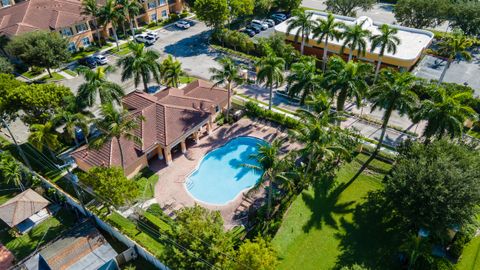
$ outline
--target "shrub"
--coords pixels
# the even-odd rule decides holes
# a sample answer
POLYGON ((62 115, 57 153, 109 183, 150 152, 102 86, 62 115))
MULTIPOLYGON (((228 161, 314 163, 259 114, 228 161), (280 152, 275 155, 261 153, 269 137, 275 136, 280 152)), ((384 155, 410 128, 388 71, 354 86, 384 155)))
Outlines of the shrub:
POLYGON ((174 21, 178 20, 179 19, 179 15, 175 13, 170 13, 169 18, 169 20, 173 22, 174 21))
POLYGON ((247 116, 252 117, 257 117, 266 119, 291 129, 295 128, 299 125, 299 121, 295 119, 288 117, 284 114, 261 108, 259 105, 253 102, 250 101, 245 104, 245 107, 247 116))
POLYGON ((179 16, 180 18, 184 18, 188 17, 189 14, 187 10, 184 9, 182 12, 182 14, 181 12, 179 16))
POLYGON ((472 238, 472 236, 466 233, 462 232, 457 232, 450 247, 448 251, 451 256, 455 258, 459 258, 462 253, 464 247, 472 238))

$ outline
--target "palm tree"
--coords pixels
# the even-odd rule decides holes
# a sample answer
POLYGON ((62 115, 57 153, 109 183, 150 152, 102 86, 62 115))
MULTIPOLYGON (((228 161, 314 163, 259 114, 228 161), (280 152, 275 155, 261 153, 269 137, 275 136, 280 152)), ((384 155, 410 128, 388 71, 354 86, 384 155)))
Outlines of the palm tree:
POLYGON ((81 13, 82 15, 86 15, 91 16, 93 17, 93 21, 92 21, 95 28, 96 35, 97 37, 98 43, 101 48, 101 39, 98 22, 98 18, 100 14, 100 9, 98 5, 97 4, 97 0, 82 0, 82 7, 83 9, 81 13))
POLYGON ((269 89, 269 110, 273 109, 272 108, 273 92, 273 87, 277 87, 282 84, 284 80, 284 76, 283 72, 285 67, 285 61, 283 58, 277 57, 274 53, 270 52, 266 57, 263 57, 258 61, 257 66, 258 71, 257 74, 257 83, 264 83, 269 89))
POLYGON ((84 134, 87 145, 88 143, 89 121, 88 117, 81 113, 73 113, 69 111, 65 110, 61 110, 58 114, 55 115, 54 120, 53 118, 54 123, 61 124, 65 124, 64 129, 68 136, 74 140, 77 147, 79 144, 76 134, 77 128, 81 130, 84 134))
POLYGON ((107 27, 110 23, 112 26, 113 34, 116 42, 117 50, 119 50, 119 45, 117 33, 116 28, 118 20, 123 17, 119 10, 117 6, 117 1, 115 0, 106 0, 105 4, 104 5, 100 7, 98 15, 99 23, 104 26, 104 29, 107 29, 107 27))
POLYGON ((120 160, 122 169, 125 169, 124 156, 123 148, 120 140, 121 138, 132 141, 136 143, 141 143, 141 139, 137 136, 136 136, 134 131, 139 127, 139 121, 145 120, 141 117, 132 117, 127 110, 118 110, 111 104, 105 104, 101 106, 100 118, 95 123, 97 128, 102 132, 102 135, 96 140, 91 143, 91 147, 98 149, 111 140, 115 139, 118 145, 120 156, 120 160))
POLYGON ((380 48, 379 56, 378 59, 375 71, 374 81, 376 81, 381 66, 383 55, 384 57, 385 52, 396 54, 397 47, 400 43, 400 39, 396 35, 398 31, 396 28, 391 27, 387 24, 383 24, 380 28, 380 34, 374 35, 371 38, 371 52, 373 52, 376 48, 380 48))
POLYGON ((30 134, 28 140, 35 148, 41 152, 46 148, 49 152, 53 159, 56 160, 55 154, 53 153, 53 149, 56 149, 60 144, 58 139, 58 135, 56 134, 54 125, 52 121, 49 121, 44 124, 34 124, 30 126, 30 134))
POLYGON ((77 98, 83 100, 88 106, 92 106, 95 102, 98 95, 102 104, 106 103, 110 103, 114 101, 119 104, 124 92, 121 86, 113 82, 108 81, 106 77, 115 70, 113 66, 104 67, 98 67, 95 71, 87 67, 81 67, 77 69, 77 72, 84 76, 85 82, 79 86, 77 98))
POLYGON ((220 85, 225 85, 227 89, 228 96, 226 117, 227 123, 228 121, 231 108, 231 98, 233 89, 237 86, 242 84, 244 81, 240 74, 240 67, 234 62, 232 58, 228 57, 223 57, 225 58, 220 59, 219 63, 221 64, 221 69, 214 68, 210 68, 210 72, 212 73, 211 80, 215 82, 214 87, 220 85))
POLYGON ((326 20, 322 19, 321 17, 317 19, 317 27, 313 30, 313 34, 314 38, 318 38, 317 41, 319 43, 324 42, 323 54, 322 63, 322 68, 323 72, 325 72, 328 59, 328 44, 330 39, 338 41, 342 35, 342 32, 338 29, 344 26, 343 22, 336 21, 332 13, 329 13, 326 20))
POLYGON ((371 65, 360 62, 346 62, 339 57, 332 57, 329 62, 329 69, 326 74, 325 79, 331 89, 332 93, 334 94, 338 92, 336 109, 338 113, 342 113, 344 110, 346 99, 355 97, 357 108, 361 106, 362 99, 368 90, 368 85, 365 80, 367 76, 371 73, 371 65))
POLYGON ((364 56, 366 51, 366 40, 370 37, 371 33, 368 29, 364 29, 363 26, 366 21, 365 20, 358 24, 349 25, 345 25, 342 27, 344 30, 342 36, 344 40, 341 49, 340 53, 343 55, 346 47, 350 48, 349 49, 349 54, 347 62, 348 62, 352 59, 354 50, 357 50, 357 59, 360 55, 364 56))
POLYGON ((8 183, 12 183, 23 191, 25 190, 25 188, 22 182, 23 178, 23 171, 21 167, 17 161, 10 155, 5 152, 5 153, 0 154, 0 170, 3 177, 7 182, 8 183))
POLYGON ((453 34, 448 36, 438 43, 439 50, 440 54, 447 57, 447 62, 438 82, 438 85, 442 83, 445 75, 452 62, 457 59, 463 59, 469 61, 472 59, 472 55, 468 50, 472 47, 473 43, 472 39, 468 37, 460 30, 456 29, 453 34))
POLYGON ((293 12, 294 17, 288 21, 287 34, 288 35, 294 30, 296 30, 295 37, 296 42, 300 36, 301 40, 301 45, 300 50, 302 56, 304 51, 305 42, 308 42, 310 35, 312 31, 316 26, 316 21, 312 20, 313 13, 305 11, 305 10, 300 8, 293 12))
POLYGON ((169 54, 167 58, 163 60, 162 64, 160 66, 160 76, 162 77, 165 84, 170 87, 178 87, 178 86, 180 82, 180 78, 184 73, 182 69, 182 65, 180 61, 176 60, 174 60, 172 56, 170 55, 169 54))
POLYGON ((125 81, 133 77, 135 86, 136 87, 140 84, 140 80, 144 81, 143 82, 145 92, 148 92, 148 85, 153 75, 153 77, 157 83, 160 83, 160 64, 156 61, 160 58, 160 54, 155 50, 144 50, 144 44, 142 43, 131 42, 127 44, 132 53, 118 60, 117 65, 118 66, 122 67, 122 81, 125 81))
POLYGON ((467 91, 458 93, 448 93, 445 88, 438 86, 432 86, 431 92, 431 99, 424 100, 415 115, 414 119, 415 121, 426 120, 427 124, 422 135, 426 137, 428 143, 431 137, 436 136, 442 137, 448 134, 452 138, 462 136, 464 124, 467 119, 474 119, 479 118, 477 114, 467 103, 468 100, 472 99, 472 93, 467 91))
POLYGON ((136 0, 118 0, 119 10, 123 13, 123 17, 129 22, 130 29, 132 37, 133 38, 135 34, 133 24, 133 20, 136 18, 134 17, 140 14, 141 7, 142 8, 140 3, 136 0))
POLYGON ((294 63, 291 67, 290 74, 287 79, 289 87, 288 90, 290 96, 301 94, 300 105, 303 105, 307 96, 321 89, 323 81, 323 76, 317 72, 316 64, 315 59, 309 58, 305 58, 298 62, 294 63))

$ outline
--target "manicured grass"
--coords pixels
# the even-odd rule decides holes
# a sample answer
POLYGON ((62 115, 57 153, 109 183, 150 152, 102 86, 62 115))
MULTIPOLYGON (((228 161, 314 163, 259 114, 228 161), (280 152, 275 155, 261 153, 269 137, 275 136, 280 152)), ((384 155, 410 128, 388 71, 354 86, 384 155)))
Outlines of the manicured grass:
POLYGON ((155 185, 159 178, 158 175, 147 167, 142 170, 135 178, 138 187, 140 192, 139 199, 142 199, 147 200, 153 198, 154 194, 154 189, 155 185))
POLYGON ((12 237, 8 232, 7 226, 2 223, 2 230, 0 230, 0 242, 13 253, 18 261, 24 258, 33 252, 37 247, 50 241, 72 226, 75 222, 75 215, 67 209, 61 209, 56 215, 49 218, 41 223, 26 234, 16 238, 12 237))
POLYGON ((66 68, 68 69, 65 69, 62 71, 68 74, 73 77, 76 77, 78 74, 74 71, 70 69, 66 68))
POLYGON ((56 72, 52 72, 52 76, 51 78, 48 74, 38 80, 41 81, 50 82, 53 81, 57 81, 65 79, 65 77, 60 74, 56 72))
POLYGON ((460 259, 456 267, 459 270, 471 270, 480 269, 480 236, 477 236, 468 243, 465 247, 463 251, 460 259))
POLYGON ((180 83, 183 84, 187 84, 192 82, 196 80, 197 80, 197 78, 188 76, 181 76, 179 80, 180 83))
POLYGON ((90 47, 87 51, 80 51, 73 53, 70 59, 70 61, 74 61, 78 60, 87 56, 89 56, 101 50, 106 49, 112 46, 112 44, 110 43, 108 43, 99 48, 95 46, 90 47))
POLYGON ((124 44, 119 45, 119 51, 115 45, 115 43, 113 48, 109 50, 109 52, 115 54, 119 56, 123 56, 129 54, 131 52, 129 48, 128 47, 128 43, 124 43, 124 44))
POLYGON ((31 70, 29 70, 21 74, 23 76, 29 79, 32 79, 38 76, 42 73, 43 73, 44 70, 43 70, 40 72, 35 72, 31 70))
MULTIPOLYGON (((383 172, 387 172, 391 165, 378 161, 374 161, 371 167, 367 170, 338 196, 325 195, 319 185, 303 192, 295 200, 284 218, 283 223, 273 241, 274 246, 278 250, 281 261, 278 269, 329 269, 353 262, 361 262, 367 260, 378 262, 378 258, 371 258, 365 254, 372 255, 368 250, 373 246, 377 246, 380 242, 389 240, 376 237, 372 239, 362 239, 366 237, 353 221, 354 217, 353 213, 364 200, 363 198, 369 191, 373 191, 382 187, 381 181, 384 176, 383 172), (355 252, 347 249, 355 246, 355 252), (355 255, 346 254, 355 254, 363 258, 355 258, 355 255)), ((347 183, 368 157, 361 154, 351 163, 343 165, 337 176, 337 181, 341 183, 347 183)), ((379 236, 383 233, 375 231, 374 221, 366 220, 361 223, 372 222, 370 230, 374 230, 379 236)), ((387 265, 380 269, 391 269, 391 266, 387 265)))

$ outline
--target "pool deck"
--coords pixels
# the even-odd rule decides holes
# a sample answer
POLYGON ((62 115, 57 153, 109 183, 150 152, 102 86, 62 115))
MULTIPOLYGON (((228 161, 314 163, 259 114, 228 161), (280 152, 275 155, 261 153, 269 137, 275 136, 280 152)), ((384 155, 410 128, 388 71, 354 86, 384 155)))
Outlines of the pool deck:
MULTIPOLYGON (((227 125, 216 128, 210 135, 206 135, 200 139, 198 143, 188 148, 186 153, 174 158, 173 163, 169 166, 165 166, 163 161, 157 160, 150 163, 150 169, 157 172, 159 179, 155 187, 155 198, 162 208, 167 208, 171 211, 198 204, 210 210, 219 210, 224 220, 224 226, 227 230, 241 224, 241 220, 235 219, 235 214, 236 210, 241 208, 245 205, 243 195, 241 194, 225 205, 212 205, 195 200, 186 189, 185 184, 186 177, 195 170, 196 167, 206 153, 221 146, 226 143, 232 138, 240 136, 249 136, 259 138, 269 142, 273 141, 276 138, 287 136, 285 131, 281 131, 274 127, 264 123, 254 122, 247 118, 243 118, 231 126, 227 125)), ((264 198, 264 192, 261 188, 258 192, 251 196, 254 200, 264 198)), ((297 146, 286 143, 284 151, 289 151, 297 146)))

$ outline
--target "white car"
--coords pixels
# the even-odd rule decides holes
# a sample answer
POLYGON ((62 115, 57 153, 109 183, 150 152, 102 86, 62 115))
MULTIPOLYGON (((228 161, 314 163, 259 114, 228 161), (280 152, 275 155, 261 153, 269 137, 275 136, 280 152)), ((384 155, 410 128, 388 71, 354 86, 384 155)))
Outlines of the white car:
POLYGON ((146 31, 146 35, 152 37, 156 40, 158 40, 159 36, 158 36, 157 32, 151 31, 146 31))
POLYGON ((140 34, 133 36, 135 37, 135 41, 142 43, 144 43, 148 45, 151 45, 155 43, 155 38, 146 34, 140 34))
POLYGON ((257 20, 252 20, 251 24, 257 25, 261 27, 262 30, 265 30, 269 28, 269 25, 267 23, 257 20))
POLYGON ((179 28, 186 29, 190 28, 191 26, 187 21, 181 20, 177 22, 176 21, 175 26, 179 28))
POLYGON ((104 65, 108 63, 108 59, 103 55, 99 55, 101 54, 97 55, 94 55, 93 57, 97 64, 100 65, 104 65))

